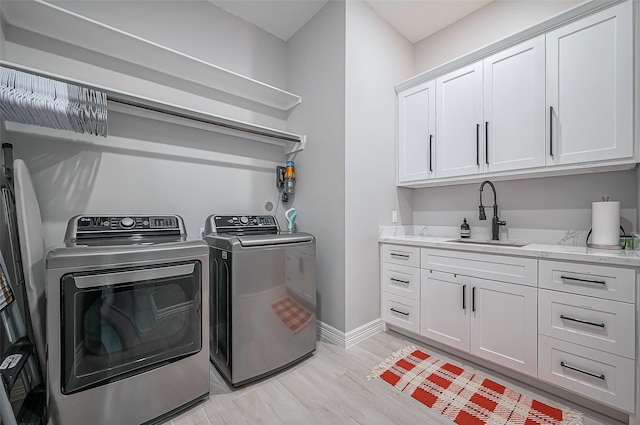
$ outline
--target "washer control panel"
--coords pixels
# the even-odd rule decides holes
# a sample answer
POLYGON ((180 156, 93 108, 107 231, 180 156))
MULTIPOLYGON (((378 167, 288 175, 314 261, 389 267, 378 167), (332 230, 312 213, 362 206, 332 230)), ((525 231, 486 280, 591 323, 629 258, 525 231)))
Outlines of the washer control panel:
POLYGON ((216 233, 251 231, 258 231, 265 232, 269 231, 277 233, 278 229, 278 225, 274 216, 266 215, 217 215, 212 218, 216 233))

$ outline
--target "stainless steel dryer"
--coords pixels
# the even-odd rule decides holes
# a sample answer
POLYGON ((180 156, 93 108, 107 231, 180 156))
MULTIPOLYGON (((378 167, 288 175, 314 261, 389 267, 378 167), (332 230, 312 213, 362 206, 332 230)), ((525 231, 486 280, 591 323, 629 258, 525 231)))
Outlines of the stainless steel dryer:
POLYGON ((316 295, 315 238, 312 234, 280 232, 274 216, 246 216, 212 215, 205 222, 205 239, 210 248, 211 275, 210 300, 210 353, 212 362, 225 378, 235 387, 275 373, 313 354, 316 348, 316 295))
POLYGON ((69 221, 65 240, 66 246, 52 251, 47 255, 47 320, 49 416, 53 424, 90 424, 94 425, 160 423, 179 411, 208 397, 209 391, 208 308, 208 247, 203 241, 187 241, 182 219, 178 216, 101 216, 76 216, 69 221))

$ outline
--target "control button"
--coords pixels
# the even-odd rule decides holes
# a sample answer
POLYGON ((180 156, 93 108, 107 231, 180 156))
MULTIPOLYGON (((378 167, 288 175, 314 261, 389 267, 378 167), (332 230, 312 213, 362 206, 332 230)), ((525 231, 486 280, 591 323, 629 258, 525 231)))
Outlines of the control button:
POLYGON ((249 221, 247 217, 246 216, 242 216, 241 218, 240 216, 240 221, 241 223, 246 225, 249 221))
POLYGON ((148 226, 149 225, 149 221, 148 220, 144 220, 143 223, 144 226, 148 226))
POLYGON ((120 226, 124 228, 131 228, 135 226, 135 222, 132 218, 128 217, 124 217, 120 222, 120 226))

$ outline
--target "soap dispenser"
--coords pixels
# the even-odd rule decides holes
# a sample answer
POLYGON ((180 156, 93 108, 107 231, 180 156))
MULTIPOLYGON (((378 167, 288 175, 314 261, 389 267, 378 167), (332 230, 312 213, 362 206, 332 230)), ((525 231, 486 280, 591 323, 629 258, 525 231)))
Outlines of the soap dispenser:
POLYGON ((463 222, 460 227, 460 237, 463 238, 470 238, 470 227, 465 217, 463 220, 463 222))

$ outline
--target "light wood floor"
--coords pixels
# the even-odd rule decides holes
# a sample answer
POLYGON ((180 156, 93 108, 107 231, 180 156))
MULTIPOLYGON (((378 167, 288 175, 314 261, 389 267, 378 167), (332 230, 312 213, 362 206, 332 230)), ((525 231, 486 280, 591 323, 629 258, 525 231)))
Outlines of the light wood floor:
POLYGON ((494 380, 539 400, 558 407, 570 407, 583 413, 585 418, 584 425, 608 425, 621 423, 566 402, 560 403, 550 395, 536 391, 509 379, 447 355, 433 348, 407 338, 392 331, 380 333, 347 350, 320 341, 316 354, 303 362, 273 377, 233 391, 227 386, 212 366, 211 376, 211 394, 209 400, 194 407, 163 425, 344 425, 415 425, 420 424, 449 425, 453 423, 380 379, 368 381, 366 377, 372 368, 398 349, 413 344, 439 357, 470 370, 474 369, 494 380))

